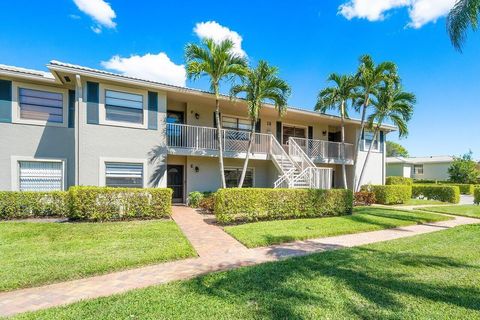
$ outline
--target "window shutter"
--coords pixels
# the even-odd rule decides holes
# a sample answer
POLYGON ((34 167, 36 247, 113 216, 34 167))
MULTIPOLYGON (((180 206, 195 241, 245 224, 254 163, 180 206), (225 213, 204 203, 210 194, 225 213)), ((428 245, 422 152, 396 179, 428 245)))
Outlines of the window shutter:
POLYGON ((282 141, 282 123, 281 121, 277 121, 276 124, 276 136, 277 140, 281 145, 282 141))
POLYGON ((384 131, 380 131, 380 142, 381 144, 384 143, 384 131))
POLYGON ((19 161, 19 191, 54 191, 63 190, 63 172, 62 168, 63 166, 61 162, 48 162, 26 161, 19 161))
POLYGON ((258 120, 255 125, 255 132, 260 133, 261 131, 261 119, 258 119, 258 120))
MULTIPOLYGON (((213 112, 213 127, 216 128, 217 126, 217 124, 215 112, 213 112)), ((219 117, 221 121, 221 113, 219 113, 219 117)))
POLYGON ((361 140, 364 140, 364 136, 365 130, 363 129, 361 133, 361 140))
POLYGON ((75 124, 75 91, 73 90, 69 90, 68 95, 68 127, 70 128, 74 128, 75 124))
POLYGON ((99 122, 99 84, 94 82, 87 82, 87 123, 90 124, 98 124, 99 122))
POLYGON ((0 122, 4 122, 9 123, 12 121, 12 82, 7 80, 0 80, 0 122))
POLYGON ((158 111, 158 94, 155 92, 148 92, 148 129, 153 130, 157 130, 158 128, 158 115, 157 117, 158 111))
POLYGON ((313 139, 313 126, 309 126, 308 129, 308 139, 313 139))

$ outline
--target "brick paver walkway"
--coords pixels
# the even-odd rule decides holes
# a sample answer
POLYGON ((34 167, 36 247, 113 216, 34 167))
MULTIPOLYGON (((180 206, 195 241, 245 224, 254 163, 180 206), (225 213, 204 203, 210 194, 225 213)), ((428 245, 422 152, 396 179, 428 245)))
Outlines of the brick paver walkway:
POLYGON ((422 225, 416 225, 400 228, 302 241, 262 248, 248 249, 225 233, 221 228, 208 223, 208 217, 198 214, 192 209, 185 207, 175 207, 173 217, 197 251, 200 257, 138 268, 130 270, 38 287, 0 293, 0 316, 8 316, 23 312, 36 310, 70 303, 81 300, 106 296, 144 287, 161 284, 176 280, 187 279, 211 272, 224 270, 313 253, 395 239, 442 230, 465 224, 480 223, 480 220, 462 217, 456 217, 452 220, 422 225))

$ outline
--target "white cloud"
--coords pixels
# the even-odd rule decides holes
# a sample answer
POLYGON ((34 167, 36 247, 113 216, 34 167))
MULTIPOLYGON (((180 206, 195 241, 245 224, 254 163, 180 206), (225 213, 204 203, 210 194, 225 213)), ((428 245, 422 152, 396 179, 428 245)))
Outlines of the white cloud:
POLYGON ((110 60, 101 62, 102 66, 108 69, 117 71, 124 75, 145 79, 178 86, 186 87, 186 73, 184 65, 178 65, 171 61, 169 57, 163 52, 156 54, 152 54, 148 53, 142 56, 138 55, 133 55, 127 58, 117 55, 113 56, 110 60))
POLYGON ((230 39, 234 45, 232 52, 233 52, 243 57, 247 56, 245 52, 241 47, 242 42, 242 38, 237 32, 233 31, 226 27, 221 25, 215 21, 209 21, 197 23, 193 30, 198 37, 202 39, 205 38, 210 38, 218 43, 226 39, 230 39))
POLYGON ((115 11, 111 8, 110 4, 102 0, 73 0, 77 6, 79 10, 83 12, 92 18, 98 25, 92 27, 92 31, 97 33, 101 32, 102 26, 108 28, 115 28, 117 23, 113 21, 116 17, 115 11))
POLYGON ((387 13, 394 9, 403 8, 407 8, 409 13, 410 20, 407 26, 415 28, 419 28, 430 22, 436 22, 437 19, 447 15, 450 10, 458 0, 351 0, 339 6, 339 13, 349 20, 355 18, 366 19, 370 21, 379 21, 384 19, 387 13))

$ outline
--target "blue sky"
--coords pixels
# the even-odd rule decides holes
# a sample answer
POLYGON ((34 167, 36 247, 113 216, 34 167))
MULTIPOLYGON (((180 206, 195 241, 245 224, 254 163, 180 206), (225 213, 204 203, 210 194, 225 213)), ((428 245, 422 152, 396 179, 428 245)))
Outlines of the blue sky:
MULTIPOLYGON (((449 154, 457 155, 472 150, 476 158, 480 158, 480 108, 478 103, 480 90, 480 33, 470 34, 462 55, 452 48, 445 30, 445 20, 442 16, 453 0, 385 0, 369 6, 369 0, 313 1, 277 2, 263 1, 244 7, 238 2, 222 1, 211 1, 200 6, 194 1, 156 1, 96 0, 32 1, 19 0, 1 3, 0 17, 3 26, 0 30, 0 63, 36 69, 45 69, 45 64, 52 59, 98 68, 109 68, 113 71, 126 73, 143 72, 146 77, 165 79, 173 83, 184 82, 182 71, 184 45, 189 42, 195 42, 203 35, 221 36, 226 32, 240 40, 238 49, 246 53, 251 63, 263 59, 280 68, 281 74, 292 86, 291 106, 313 109, 318 91, 326 85, 325 79, 330 72, 350 73, 355 72, 360 54, 370 53, 376 61, 389 60, 396 62, 406 90, 414 92, 418 99, 408 138, 400 141, 414 156, 449 154)), ((187 82, 186 86, 207 89, 206 81, 187 82)), ((394 133, 388 139, 398 141, 394 133)))

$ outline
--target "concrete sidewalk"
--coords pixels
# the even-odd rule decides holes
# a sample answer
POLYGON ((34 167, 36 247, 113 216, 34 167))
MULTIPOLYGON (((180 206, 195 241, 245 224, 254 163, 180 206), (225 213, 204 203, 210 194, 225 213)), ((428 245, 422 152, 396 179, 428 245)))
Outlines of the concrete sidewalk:
POLYGON ((248 249, 227 234, 219 227, 207 222, 208 218, 187 207, 175 207, 173 217, 199 254, 200 258, 195 258, 165 263, 97 276, 38 287, 0 293, 0 316, 7 316, 19 313, 62 305, 85 299, 89 299, 112 295, 139 288, 166 283, 171 281, 187 279, 207 273, 225 270, 319 252, 385 241, 443 230, 461 225, 479 223, 478 219, 455 217, 451 220, 428 224, 414 225, 406 227, 301 241, 261 248, 248 249))

